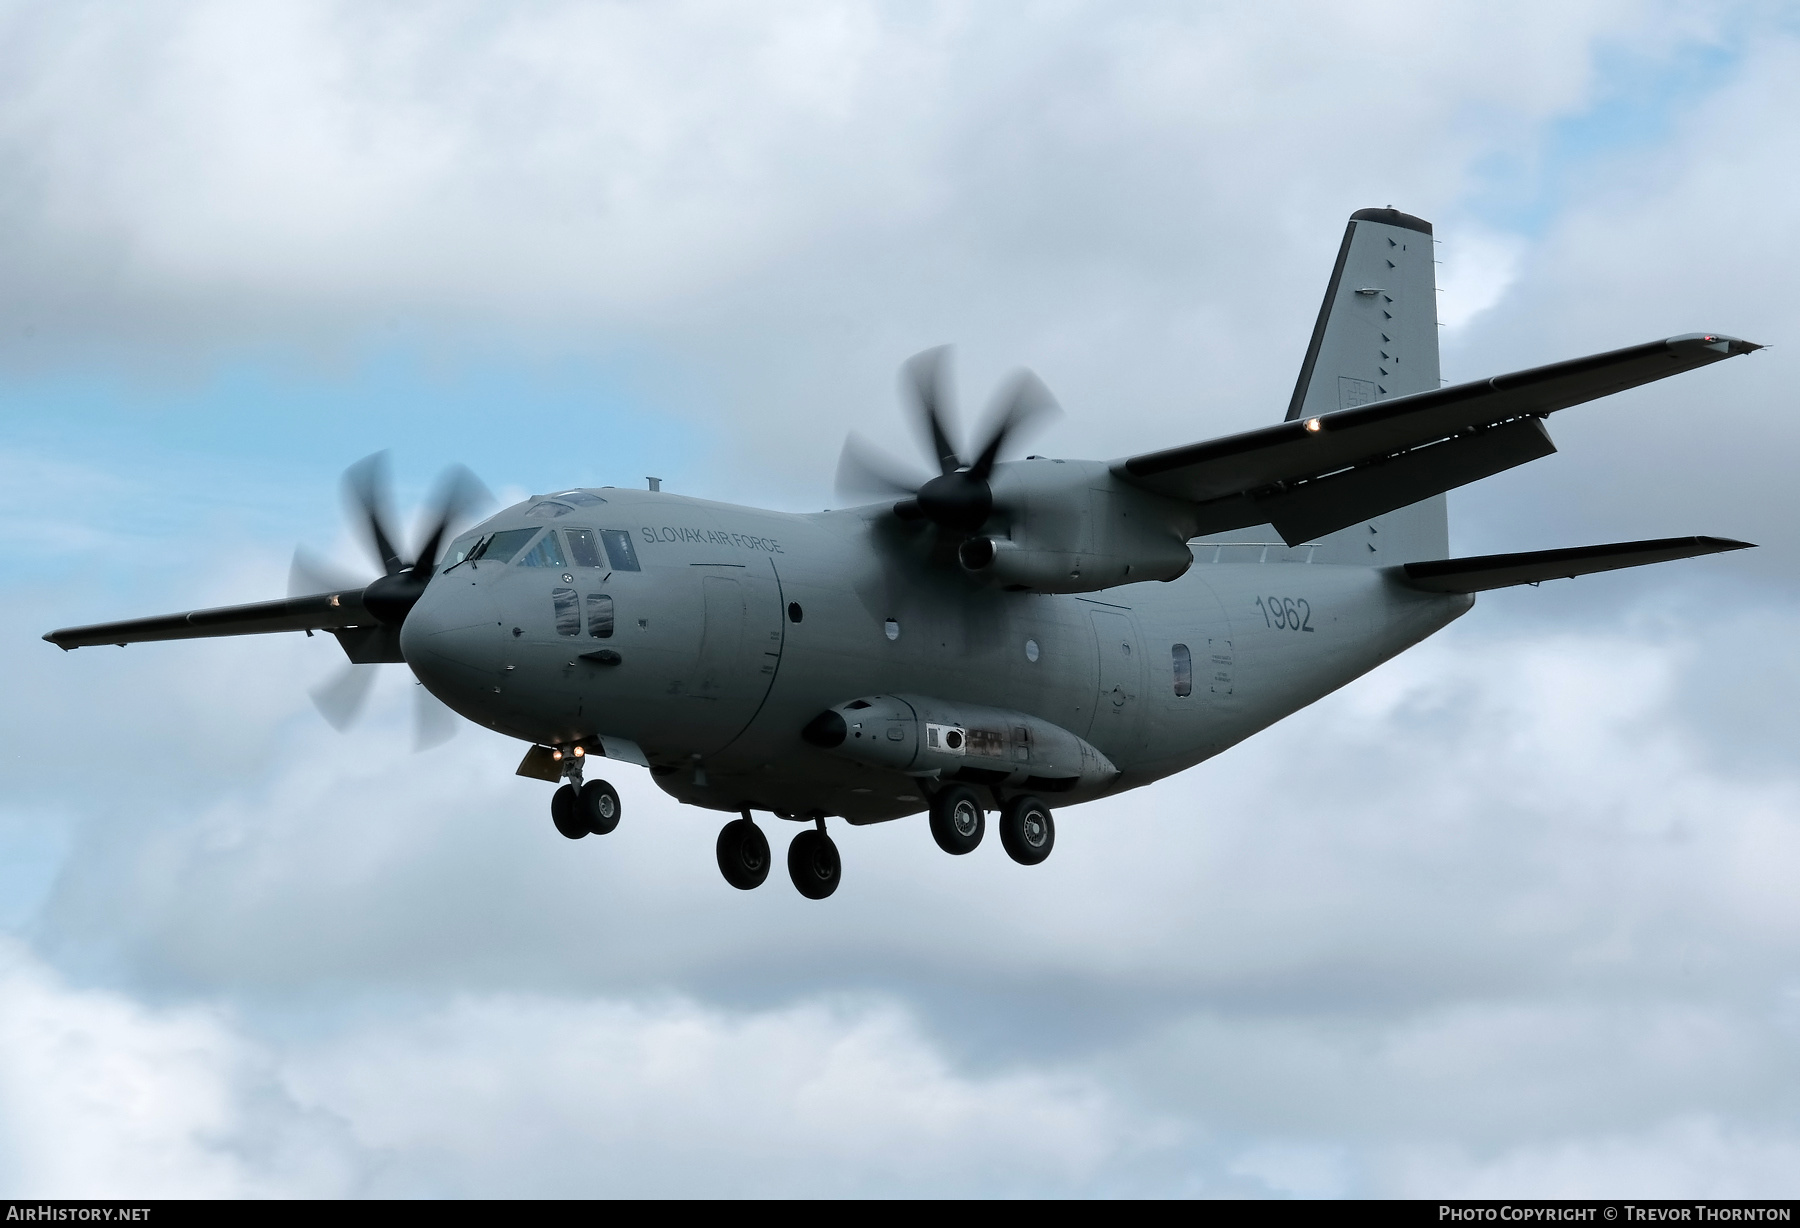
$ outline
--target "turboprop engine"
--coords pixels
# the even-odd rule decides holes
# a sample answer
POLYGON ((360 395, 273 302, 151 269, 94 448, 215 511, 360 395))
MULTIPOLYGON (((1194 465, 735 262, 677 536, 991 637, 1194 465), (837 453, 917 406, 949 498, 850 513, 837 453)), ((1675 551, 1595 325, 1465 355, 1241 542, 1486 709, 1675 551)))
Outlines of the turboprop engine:
POLYGON ((1153 580, 1172 581, 1185 573, 1194 560, 1187 541, 1194 531, 1191 507, 1123 484, 1101 463, 1032 458, 1002 466, 995 478, 996 503, 1007 510, 1005 532, 984 531, 961 542, 956 557, 965 571, 973 577, 1006 589, 1053 593, 1093 592, 1121 584, 1153 580))
POLYGON ((1108 758, 1082 738, 1047 721, 1015 711, 947 702, 920 695, 876 695, 854 699, 822 712, 801 731, 806 741, 859 763, 898 771, 914 776, 992 786, 1009 785, 1039 793, 1054 793, 1104 785, 1120 773, 1108 758))
POLYGON ((1096 592, 1122 583, 1179 578, 1193 562, 1186 542, 1199 531, 1193 504, 1124 482, 1104 463, 1029 457, 1023 462, 1000 462, 998 458, 1011 437, 1056 410, 1050 392, 1029 372, 1018 373, 999 392, 982 446, 967 460, 954 444, 945 411, 948 394, 944 347, 917 354, 905 367, 901 387, 930 445, 940 473, 923 481, 876 452, 854 435, 846 440, 836 482, 842 494, 906 495, 891 507, 895 519, 950 539, 962 569, 972 578, 1010 590, 1062 594, 1096 592))

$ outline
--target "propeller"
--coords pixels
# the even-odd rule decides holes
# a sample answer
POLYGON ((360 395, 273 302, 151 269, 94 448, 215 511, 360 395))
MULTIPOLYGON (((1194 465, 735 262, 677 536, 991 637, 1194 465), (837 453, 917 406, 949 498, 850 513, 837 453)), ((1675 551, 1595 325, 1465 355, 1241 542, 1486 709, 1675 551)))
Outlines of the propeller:
MULTIPOLYGON (((370 455, 350 467, 344 475, 344 493, 351 521, 383 572, 365 585, 300 546, 295 553, 289 576, 289 596, 356 591, 362 605, 379 624, 398 630, 436 572, 439 552, 454 526, 492 497, 472 472, 458 464, 441 475, 424 512, 420 546, 410 562, 403 559, 392 530, 386 452, 370 455)), ((310 692, 313 702, 327 722, 341 731, 350 728, 365 705, 375 676, 373 665, 351 663, 335 677, 310 692)), ((455 732, 456 723, 442 703, 420 686, 416 709, 417 750, 443 742, 455 732)))
POLYGON ((971 460, 965 460, 952 442, 948 416, 947 361, 950 348, 944 345, 915 355, 902 367, 901 386, 929 446, 939 474, 922 480, 890 461, 853 433, 846 441, 839 463, 836 483, 841 494, 903 496, 892 509, 903 521, 927 520, 951 532, 965 535, 977 531, 996 510, 990 478, 1007 440, 1059 408, 1047 387, 1030 371, 1019 371, 1000 388, 990 409, 986 440, 971 460))

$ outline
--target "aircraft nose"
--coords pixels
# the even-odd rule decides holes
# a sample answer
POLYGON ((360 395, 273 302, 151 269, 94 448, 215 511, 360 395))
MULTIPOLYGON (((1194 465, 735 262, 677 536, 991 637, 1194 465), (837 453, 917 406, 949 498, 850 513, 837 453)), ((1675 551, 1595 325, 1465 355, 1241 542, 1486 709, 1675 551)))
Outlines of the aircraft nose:
POLYGON ((458 585, 439 577, 430 584, 407 616, 400 632, 401 651, 420 682, 438 698, 470 719, 481 719, 471 708, 479 708, 483 694, 492 697, 499 668, 500 636, 491 601, 474 585, 458 585))

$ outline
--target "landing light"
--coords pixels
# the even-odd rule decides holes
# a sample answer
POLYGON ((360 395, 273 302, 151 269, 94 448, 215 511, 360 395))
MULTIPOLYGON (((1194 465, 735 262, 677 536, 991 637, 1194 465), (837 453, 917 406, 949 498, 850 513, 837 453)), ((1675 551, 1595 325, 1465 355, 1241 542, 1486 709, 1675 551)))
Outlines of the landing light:
POLYGON ((574 748, 573 753, 575 757, 580 758, 585 755, 585 748, 579 745, 574 748))
POLYGON ((1305 428, 1308 432, 1317 432, 1321 430, 1321 421, 1318 417, 1306 421, 1305 428))

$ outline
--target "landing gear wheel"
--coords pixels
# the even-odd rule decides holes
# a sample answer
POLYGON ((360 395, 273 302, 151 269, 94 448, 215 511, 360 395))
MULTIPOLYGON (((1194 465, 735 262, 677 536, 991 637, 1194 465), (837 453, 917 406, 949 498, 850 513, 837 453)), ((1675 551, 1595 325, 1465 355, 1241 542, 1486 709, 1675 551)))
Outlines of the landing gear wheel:
POLYGON ((615 789, 605 780, 593 780, 584 783, 575 799, 577 817, 589 833, 597 835, 607 835, 618 826, 622 812, 621 802, 615 789))
POLYGON ((953 855, 962 855, 971 852, 981 843, 985 830, 985 814, 974 791, 964 786, 953 785, 940 791, 933 797, 930 809, 930 826, 932 834, 940 848, 953 855))
POLYGON ((817 900, 827 898, 836 890, 841 877, 841 860, 834 842, 822 832, 815 830, 804 830, 793 839, 788 852, 788 866, 791 878, 798 891, 807 898, 817 900))
POLYGON ((765 835, 753 821, 746 817, 735 820, 725 825, 720 832, 716 846, 718 866, 725 880, 732 886, 741 890, 753 890, 766 880, 772 860, 770 847, 765 835))
POLYGON ((1044 861, 1052 851, 1055 835, 1054 824, 1049 807, 1039 798, 1027 794, 1011 798, 1003 809, 999 826, 1002 842, 1006 852, 1013 860, 1023 865, 1036 865, 1044 861))
POLYGON ((571 785, 566 784, 558 788, 552 799, 551 811, 554 824, 559 833, 571 840, 583 838, 590 832, 581 815, 577 793, 571 785))

